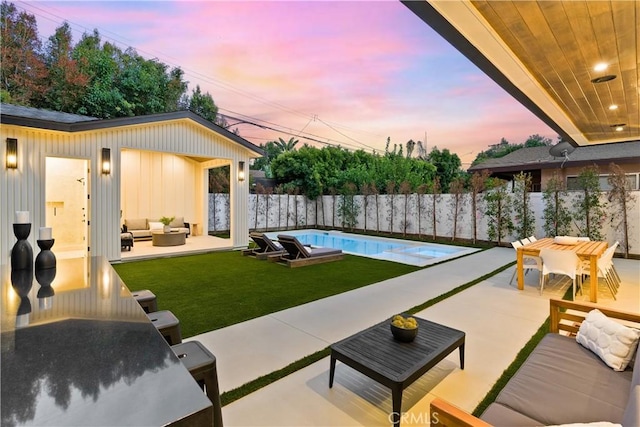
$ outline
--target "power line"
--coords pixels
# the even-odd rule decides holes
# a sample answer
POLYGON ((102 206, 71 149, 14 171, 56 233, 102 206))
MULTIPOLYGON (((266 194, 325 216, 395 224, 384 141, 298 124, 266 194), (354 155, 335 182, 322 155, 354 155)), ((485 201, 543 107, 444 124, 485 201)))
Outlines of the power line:
MULTIPOLYGON (((362 146, 375 150, 374 148, 363 143, 337 130, 337 127, 349 130, 355 132, 366 133, 370 135, 380 136, 374 133, 360 130, 356 130, 343 125, 336 124, 330 125, 326 122, 319 119, 316 115, 312 116, 290 108, 281 104, 258 96, 238 88, 228 83, 203 74, 198 71, 183 67, 179 64, 168 61, 168 65, 182 69, 186 74, 190 74, 208 83, 227 91, 244 96, 287 113, 306 118, 310 117, 310 121, 302 130, 307 127, 310 122, 317 119, 328 127, 342 136, 362 146)), ((55 23, 56 21, 40 13, 34 12, 33 9, 52 16, 59 20, 67 22, 74 31, 78 32, 79 27, 83 34, 92 31, 83 25, 69 20, 46 9, 34 5, 30 3, 23 3, 21 7, 25 12, 29 12, 55 23)), ((111 31, 100 28, 99 31, 103 37, 122 46, 131 47, 137 51, 154 56, 158 53, 162 56, 172 58, 163 52, 158 52, 155 53, 133 47, 130 40, 124 41, 117 35, 111 31), (114 34, 112 36, 105 36, 104 33, 114 34)), ((344 142, 327 139, 327 141, 332 141, 347 145, 351 145, 344 142)), ((258 119, 252 118, 252 120, 260 120, 258 119)), ((319 138, 323 137, 315 136, 319 138)))
POLYGON ((356 147, 351 144, 345 144, 344 142, 336 141, 339 143, 332 143, 330 139, 323 140, 317 139, 323 137, 316 135, 306 133, 306 135, 300 135, 300 132, 290 128, 285 128, 289 130, 287 130, 274 128, 274 127, 252 122, 247 120, 238 118, 224 114, 219 114, 226 119, 239 120, 239 122, 228 127, 234 126, 237 124, 247 124, 255 126, 263 129, 270 130, 293 136, 304 139, 321 144, 335 147, 347 145, 353 148, 360 149, 359 147, 356 147), (312 136, 305 136, 310 135, 312 136))

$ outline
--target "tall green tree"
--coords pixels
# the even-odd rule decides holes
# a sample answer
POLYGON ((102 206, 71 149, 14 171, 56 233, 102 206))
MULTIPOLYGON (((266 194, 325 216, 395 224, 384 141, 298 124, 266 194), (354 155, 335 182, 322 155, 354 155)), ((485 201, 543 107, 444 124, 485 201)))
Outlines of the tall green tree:
POLYGON ((260 170, 264 171, 267 178, 272 178, 273 176, 272 172, 271 161, 276 158, 282 153, 294 150, 299 141, 299 140, 292 138, 285 142, 281 137, 278 141, 269 141, 265 144, 260 144, 260 148, 262 148, 265 153, 263 157, 256 159, 251 168, 255 170, 260 170))
POLYGON ((463 176, 458 176, 450 183, 450 187, 451 200, 450 198, 451 215, 453 222, 452 239, 450 240, 455 241, 457 234, 458 224, 458 220, 460 216, 464 211, 464 204, 465 184, 463 176))
POLYGON ((543 192, 543 201, 544 205, 543 214, 543 227, 547 236, 552 237, 564 235, 569 235, 571 228, 571 214, 564 201, 566 200, 568 194, 564 182, 556 170, 552 177, 547 181, 546 186, 543 192))
POLYGON ((534 234, 535 230, 535 219, 532 207, 531 206, 531 196, 530 192, 532 187, 532 175, 521 172, 514 177, 515 181, 513 199, 515 215, 515 228, 517 236, 520 239, 528 237, 534 234))
POLYGON ((211 95, 207 92, 203 94, 199 85, 193 90, 189 102, 189 110, 209 121, 216 123, 218 109, 211 95))
POLYGON ((461 161, 457 154, 451 152, 447 149, 440 150, 435 146, 429 153, 427 159, 436 168, 436 172, 440 179, 440 184, 443 192, 446 193, 449 191, 449 186, 452 181, 462 173, 461 165, 461 161))
POLYGON ((495 179, 490 179, 488 186, 489 191, 484 192, 484 199, 486 208, 485 212, 488 222, 488 233, 489 239, 495 241, 500 245, 503 238, 513 231, 514 226, 511 217, 511 198, 506 184, 503 180, 495 179))
POLYGON ((157 60, 148 60, 139 55, 134 49, 129 48, 122 55, 121 69, 119 79, 119 86, 124 98, 131 104, 131 114, 136 115, 151 114, 174 111, 178 109, 180 97, 187 87, 187 83, 182 81, 182 71, 167 72, 169 66, 157 60))
POLYGON ((3 101, 23 105, 30 105, 34 102, 41 102, 45 95, 47 70, 41 55, 42 43, 39 37, 35 16, 24 12, 19 12, 13 4, 3 1, 0 6, 0 64, 0 90, 3 101))
POLYGON ((45 50, 44 60, 49 72, 46 78, 47 90, 42 104, 33 106, 41 107, 63 112, 77 112, 86 92, 90 80, 89 75, 82 71, 77 60, 73 58, 73 49, 71 29, 66 21, 62 26, 58 27, 53 35, 49 37, 45 50))
POLYGON ((107 42, 102 44, 99 32, 95 29, 92 34, 85 33, 73 49, 72 58, 78 62, 81 73, 89 76, 89 82, 85 95, 79 104, 77 113, 100 118, 112 118, 132 115, 132 105, 125 98, 119 87, 119 83, 122 59, 122 51, 114 45, 107 42))
POLYGON ((477 221, 480 214, 478 206, 479 201, 479 196, 485 188, 490 174, 489 170, 484 170, 480 172, 474 172, 471 177, 470 182, 471 207, 473 238, 472 240, 475 245, 477 238, 477 221))
POLYGON ((588 237, 592 240, 602 240, 603 236, 601 231, 605 217, 605 213, 604 209, 606 205, 600 200, 600 195, 599 172, 597 166, 590 166, 582 169, 577 178, 580 193, 576 206, 575 214, 576 224, 582 236, 588 237))
MULTIPOLYGON (((632 192, 631 184, 627 178, 626 174, 620 166, 614 163, 609 164, 610 174, 608 177, 608 182, 612 189, 608 193, 608 201, 614 205, 614 212, 611 218, 611 222, 615 230, 622 233, 621 246, 624 250, 625 258, 628 258, 630 249, 629 238, 629 231, 630 227, 629 220, 629 211, 635 203, 636 199, 632 192)), ((633 224, 636 228, 638 224, 633 224)))

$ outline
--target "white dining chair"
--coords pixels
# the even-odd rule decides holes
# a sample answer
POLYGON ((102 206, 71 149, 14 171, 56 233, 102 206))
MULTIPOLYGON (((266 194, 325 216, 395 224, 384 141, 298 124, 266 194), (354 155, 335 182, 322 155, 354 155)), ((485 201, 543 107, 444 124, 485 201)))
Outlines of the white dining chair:
MULTIPOLYGON (((542 269, 542 261, 539 257, 527 255, 523 255, 523 268, 526 276, 530 269, 534 269, 538 270, 541 275, 542 269)), ((517 257, 517 248, 524 245, 519 241, 510 242, 515 251, 517 257)), ((517 272, 517 265, 512 275, 511 279, 509 283, 511 285, 515 276, 517 272)))
MULTIPOLYGON (((615 271, 613 264, 613 257, 616 249, 619 243, 617 242, 608 248, 600 257, 597 262, 597 278, 591 278, 592 286, 598 286, 600 277, 604 280, 615 301, 617 299, 616 295, 620 285, 619 277, 615 271)), ((590 276, 591 272, 591 262, 587 260, 582 262, 582 277, 590 276)))
POLYGON ((543 289, 550 273, 569 276, 572 280, 572 292, 574 301, 576 294, 576 282, 582 295, 582 285, 581 281, 582 269, 582 264, 575 252, 568 250, 559 250, 544 248, 540 252, 540 257, 542 260, 542 272, 540 286, 540 293, 542 294, 543 289))
POLYGON ((537 242, 537 238, 533 235, 528 238, 531 243, 535 242, 536 240, 537 242))
POLYGON ((524 245, 531 243, 531 240, 528 238, 524 238, 519 241, 521 242, 523 246, 524 245))

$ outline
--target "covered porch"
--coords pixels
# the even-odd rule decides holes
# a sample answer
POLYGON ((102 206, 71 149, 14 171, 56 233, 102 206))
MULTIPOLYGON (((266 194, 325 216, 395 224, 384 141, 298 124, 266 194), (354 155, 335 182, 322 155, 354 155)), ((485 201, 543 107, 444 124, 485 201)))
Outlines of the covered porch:
POLYGON ((222 250, 229 250, 233 249, 233 245, 230 239, 221 238, 204 234, 196 236, 192 235, 185 240, 185 245, 173 246, 153 246, 152 240, 135 241, 131 251, 125 250, 121 251, 121 261, 125 262, 128 261, 150 258, 190 255, 222 250))

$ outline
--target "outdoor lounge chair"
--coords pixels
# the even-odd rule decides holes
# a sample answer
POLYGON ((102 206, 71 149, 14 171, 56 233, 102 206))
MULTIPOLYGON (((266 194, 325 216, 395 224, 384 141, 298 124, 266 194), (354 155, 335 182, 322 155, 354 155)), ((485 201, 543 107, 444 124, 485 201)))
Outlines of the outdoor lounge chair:
POLYGON ((254 256, 258 259, 266 259, 273 256, 278 257, 286 252, 280 243, 272 241, 267 235, 257 232, 251 232, 249 236, 256 244, 259 248, 247 249, 242 251, 242 255, 247 256, 254 256))
POLYGON ((313 248, 303 245, 296 237, 289 235, 278 235, 278 240, 285 250, 285 253, 279 258, 286 262, 289 267, 295 267, 338 260, 344 257, 342 250, 329 248, 313 248))

